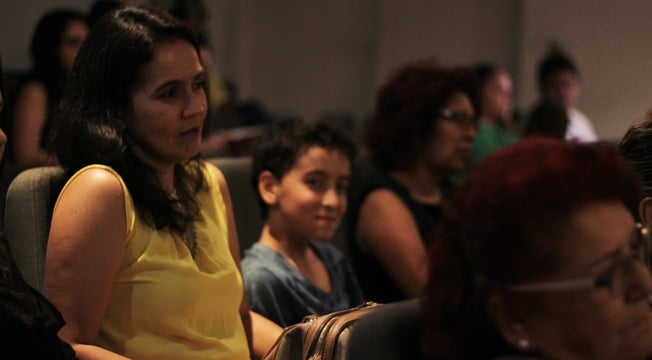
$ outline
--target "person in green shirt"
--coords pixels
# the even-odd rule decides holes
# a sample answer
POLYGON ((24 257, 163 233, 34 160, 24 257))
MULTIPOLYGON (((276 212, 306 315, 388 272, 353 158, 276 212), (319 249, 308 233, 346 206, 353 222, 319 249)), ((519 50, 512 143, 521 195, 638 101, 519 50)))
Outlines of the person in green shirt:
POLYGON ((453 178, 457 181, 462 179, 478 161, 493 152, 506 146, 513 144, 519 140, 519 132, 516 125, 512 119, 512 81, 510 75, 503 69, 491 64, 481 64, 473 68, 476 77, 477 87, 478 117, 478 129, 471 156, 464 169, 453 178))

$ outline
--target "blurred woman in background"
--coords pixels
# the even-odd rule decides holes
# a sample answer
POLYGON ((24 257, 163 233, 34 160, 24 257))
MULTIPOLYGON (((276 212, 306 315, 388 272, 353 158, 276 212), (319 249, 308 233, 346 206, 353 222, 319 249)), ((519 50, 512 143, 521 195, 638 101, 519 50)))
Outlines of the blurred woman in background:
POLYGON ((450 183, 449 176, 463 168, 471 153, 477 125, 473 102, 473 78, 470 69, 442 67, 429 59, 408 64, 400 69, 383 85, 378 93, 375 112, 367 127, 365 143, 369 158, 375 170, 361 177, 359 168, 352 181, 350 196, 350 208, 347 221, 351 258, 366 299, 381 302, 388 302, 414 297, 421 293, 427 277, 427 240, 439 221, 442 201, 450 183))
POLYGON ((33 34, 30 46, 30 52, 32 59, 32 68, 23 84, 20 88, 13 106, 13 119, 10 134, 14 159, 20 170, 38 166, 57 164, 56 156, 46 146, 50 138, 50 132, 54 112, 62 93, 76 56, 88 32, 88 27, 84 15, 76 10, 62 9, 56 9, 48 12, 40 18, 33 34))

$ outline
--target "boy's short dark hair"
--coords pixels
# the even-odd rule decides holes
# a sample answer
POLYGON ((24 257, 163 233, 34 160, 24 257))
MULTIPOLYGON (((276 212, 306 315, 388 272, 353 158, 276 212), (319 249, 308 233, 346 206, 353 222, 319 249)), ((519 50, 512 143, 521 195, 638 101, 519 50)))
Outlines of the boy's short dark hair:
POLYGON ((251 181, 261 205, 263 218, 267 216, 268 206, 263 201, 258 191, 258 177, 264 171, 270 171, 280 181, 290 170, 303 152, 309 148, 315 146, 344 153, 352 164, 357 152, 356 146, 346 131, 331 123, 323 120, 309 121, 294 118, 274 121, 268 125, 266 130, 257 140, 252 153, 252 168, 251 181))
POLYGON ((579 77, 579 72, 577 67, 571 58, 559 50, 552 51, 540 61, 538 72, 538 81, 539 89, 543 89, 547 81, 551 75, 561 71, 569 71, 579 77))

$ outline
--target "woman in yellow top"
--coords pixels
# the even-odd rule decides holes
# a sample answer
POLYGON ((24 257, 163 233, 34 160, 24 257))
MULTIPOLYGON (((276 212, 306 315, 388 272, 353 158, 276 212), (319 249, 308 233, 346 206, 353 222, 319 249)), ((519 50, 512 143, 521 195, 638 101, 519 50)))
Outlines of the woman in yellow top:
POLYGON ((47 251, 44 293, 61 311, 66 322, 60 333, 61 337, 72 344, 79 359, 243 359, 262 354, 280 332, 280 328, 259 315, 251 312, 244 296, 240 268, 240 256, 229 194, 223 174, 215 167, 199 159, 202 127, 206 114, 205 73, 198 56, 198 46, 191 31, 166 13, 147 7, 126 7, 105 18, 94 27, 80 51, 58 115, 55 137, 58 158, 70 177, 60 194, 54 209, 47 251))

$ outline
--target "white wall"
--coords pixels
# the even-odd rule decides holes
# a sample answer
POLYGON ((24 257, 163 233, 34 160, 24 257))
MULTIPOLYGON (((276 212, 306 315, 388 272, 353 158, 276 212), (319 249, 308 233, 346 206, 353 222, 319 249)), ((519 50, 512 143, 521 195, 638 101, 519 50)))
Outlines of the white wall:
POLYGON ((231 23, 229 27, 233 37, 224 41, 238 40, 221 47, 224 51, 220 57, 225 75, 236 80, 243 96, 254 96, 264 100, 273 110, 304 114, 312 116, 331 110, 348 110, 359 116, 369 108, 373 91, 372 80, 375 61, 375 0, 341 0, 310 2, 295 0, 260 1, 244 0, 238 2, 239 6, 230 5, 231 23))
POLYGON ((494 0, 490 1, 472 0, 406 1, 384 0, 380 15, 378 60, 378 67, 375 78, 377 83, 382 82, 392 70, 404 63, 427 56, 433 56, 441 62, 448 65, 467 64, 486 61, 495 63, 513 72, 516 66, 516 52, 518 16, 518 0, 494 0))
POLYGON ((63 7, 76 9, 85 12, 88 10, 91 2, 87 0, 50 0, 46 1, 26 0, 3 0, 0 4, 0 54, 2 57, 3 67, 6 69, 28 69, 31 63, 28 51, 32 33, 40 16, 48 10, 57 7, 63 7))
POLYGON ((551 41, 557 41, 574 56, 581 74, 582 90, 579 107, 591 118, 600 137, 611 139, 620 138, 630 124, 640 119, 648 108, 652 107, 652 44, 650 38, 652 34, 652 1, 646 0, 599 1, 537 0, 524 0, 522 17, 522 39, 520 46, 519 80, 522 104, 530 104, 536 96, 535 74, 537 61, 551 41))

